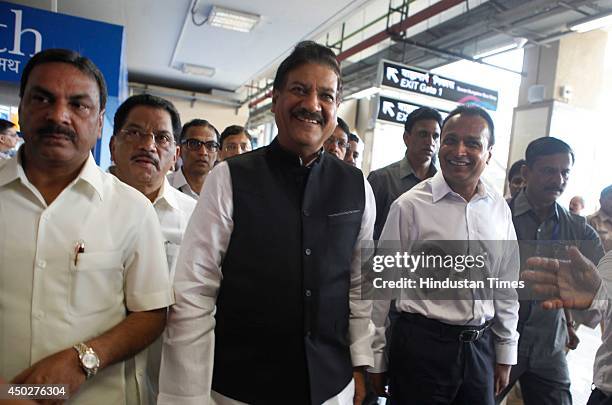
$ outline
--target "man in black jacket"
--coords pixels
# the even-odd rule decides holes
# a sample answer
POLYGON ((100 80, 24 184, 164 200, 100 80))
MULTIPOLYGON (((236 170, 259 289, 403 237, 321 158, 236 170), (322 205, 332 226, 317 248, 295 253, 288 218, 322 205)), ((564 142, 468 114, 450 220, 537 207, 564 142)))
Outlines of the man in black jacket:
POLYGON ((362 367, 372 363, 370 318, 371 302, 360 299, 360 241, 371 239, 375 215, 374 196, 361 171, 322 151, 323 144, 335 128, 342 87, 339 65, 332 51, 312 42, 302 42, 279 67, 274 81, 272 105, 279 136, 268 146, 222 162, 210 174, 185 236, 177 268, 175 287, 178 304, 170 312, 160 382, 160 403, 178 403, 186 400, 207 403, 209 392, 216 403, 285 404, 347 404, 360 403, 365 391, 362 367))

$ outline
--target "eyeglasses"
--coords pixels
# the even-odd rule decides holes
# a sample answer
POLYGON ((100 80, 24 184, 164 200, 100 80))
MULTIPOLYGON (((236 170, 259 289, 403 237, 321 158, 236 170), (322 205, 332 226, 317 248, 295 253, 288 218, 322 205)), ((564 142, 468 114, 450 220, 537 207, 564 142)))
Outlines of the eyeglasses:
POLYGON ((223 146, 223 150, 227 152, 237 152, 241 151, 243 152, 250 151, 251 147, 250 143, 227 143, 223 146))
POLYGON ((127 141, 133 143, 137 142, 141 142, 146 139, 147 140, 152 136, 156 145, 161 148, 168 149, 174 142, 174 138, 172 134, 166 131, 154 132, 147 132, 141 129, 131 128, 123 129, 119 132, 124 135, 124 137, 127 141))
POLYGON ((208 152, 217 152, 219 149, 219 144, 215 141, 208 141, 204 142, 193 138, 188 138, 190 139, 185 139, 181 141, 181 145, 186 145, 187 149, 191 151, 197 151, 201 150, 202 146, 204 146, 208 152))
POLYGON ((340 148, 344 149, 348 149, 349 147, 349 143, 343 139, 338 139, 333 136, 331 136, 325 141, 325 145, 330 146, 333 144, 335 144, 340 148))

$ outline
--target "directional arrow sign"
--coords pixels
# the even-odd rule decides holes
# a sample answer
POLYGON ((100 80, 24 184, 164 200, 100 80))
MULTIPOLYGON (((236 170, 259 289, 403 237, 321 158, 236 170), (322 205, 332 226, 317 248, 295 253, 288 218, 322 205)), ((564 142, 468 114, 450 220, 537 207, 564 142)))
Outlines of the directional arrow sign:
POLYGON ((389 101, 383 101, 382 106, 382 110, 383 114, 389 115, 391 118, 395 117, 394 107, 395 105, 393 102, 389 101))
POLYGON ((399 83, 398 73, 399 73, 398 69, 394 68, 396 67, 387 66, 386 69, 386 79, 388 80, 392 80, 396 83, 399 83))
POLYGON ((399 124, 403 125, 405 122, 408 114, 421 106, 419 105, 388 97, 380 96, 378 104, 378 112, 377 119, 399 124))
POLYGON ((384 74, 381 79, 381 85, 393 88, 394 89, 446 100, 461 104, 473 104, 493 111, 497 109, 498 99, 498 92, 494 90, 483 88, 478 86, 441 76, 433 73, 412 68, 408 66, 388 61, 382 61, 383 70, 384 74))

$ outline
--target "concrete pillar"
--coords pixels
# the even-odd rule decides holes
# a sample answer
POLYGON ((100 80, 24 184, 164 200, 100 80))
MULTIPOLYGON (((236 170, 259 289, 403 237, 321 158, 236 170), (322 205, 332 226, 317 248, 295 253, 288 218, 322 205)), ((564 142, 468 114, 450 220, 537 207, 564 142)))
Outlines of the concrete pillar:
MULTIPOLYGON (((606 78, 610 73, 609 50, 609 33, 600 29, 582 34, 571 34, 549 44, 531 47, 525 50, 523 70, 527 75, 522 81, 519 96, 518 106, 514 109, 512 132, 508 163, 508 167, 517 160, 523 158, 526 147, 533 139, 544 136, 555 136, 570 144, 576 153, 576 162, 575 171, 578 175, 572 174, 571 184, 583 181, 598 163, 598 144, 602 135, 601 116, 610 116, 609 102, 612 80, 606 78)), ((573 189, 569 187, 562 199, 570 199, 572 193, 582 192, 578 186, 573 189)), ((583 189, 585 193, 594 191, 583 189)))

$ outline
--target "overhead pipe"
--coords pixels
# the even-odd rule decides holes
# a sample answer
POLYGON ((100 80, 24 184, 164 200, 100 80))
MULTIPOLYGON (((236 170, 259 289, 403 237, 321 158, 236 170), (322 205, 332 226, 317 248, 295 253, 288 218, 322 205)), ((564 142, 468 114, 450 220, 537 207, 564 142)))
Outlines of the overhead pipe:
POLYGON ((439 14, 453 7, 465 2, 465 0, 443 0, 435 4, 393 25, 386 30, 380 32, 341 53, 337 57, 338 61, 342 61, 394 35, 402 32, 413 26, 439 14))
MULTIPOLYGON (((417 24, 437 15, 453 7, 465 2, 467 0, 443 0, 393 25, 387 29, 371 37, 340 53, 337 57, 338 61, 340 62, 355 54, 376 44, 388 38, 392 35, 398 34, 417 24)), ((262 96, 252 101, 248 105, 250 109, 255 106, 268 98, 272 96, 272 91, 268 91, 262 96)))

